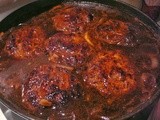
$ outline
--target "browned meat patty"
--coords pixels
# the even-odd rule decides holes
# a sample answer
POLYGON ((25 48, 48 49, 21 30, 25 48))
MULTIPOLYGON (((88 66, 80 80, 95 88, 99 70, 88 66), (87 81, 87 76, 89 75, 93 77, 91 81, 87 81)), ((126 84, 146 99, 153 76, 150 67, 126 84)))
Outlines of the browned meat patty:
POLYGON ((135 71, 133 66, 131 62, 120 50, 115 50, 111 51, 107 51, 99 53, 95 58, 90 61, 87 66, 88 67, 85 73, 84 74, 84 83, 85 81, 88 87, 92 87, 98 90, 100 94, 106 97, 107 103, 110 105, 122 99, 123 97, 128 95, 132 93, 136 88, 135 71))
POLYGON ((72 70, 61 66, 57 66, 41 65, 33 70, 29 75, 28 79, 26 81, 23 85, 22 88, 23 88, 22 93, 22 102, 25 104, 23 104, 26 108, 34 111, 36 108, 41 107, 48 107, 54 105, 52 104, 56 104, 60 103, 61 104, 66 103, 69 98, 73 98, 75 99, 80 96, 81 92, 80 91, 80 84, 76 78, 71 74, 72 70))
POLYGON ((137 41, 133 40, 133 36, 130 34, 129 34, 130 32, 128 28, 129 23, 121 21, 121 20, 112 19, 106 18, 104 17, 99 20, 88 25, 86 29, 85 38, 93 44, 98 42, 102 42, 104 43, 120 45, 127 46, 132 46, 136 44, 136 42, 137 41))
POLYGON ((37 26, 23 25, 25 26, 20 26, 19 28, 15 29, 8 34, 3 40, 7 41, 4 49, 5 52, 14 57, 17 58, 21 59, 31 57, 31 56, 40 54, 43 50, 44 46, 45 36, 44 30, 37 26))
POLYGON ((93 18, 92 14, 88 11, 86 10, 88 9, 84 9, 81 7, 75 6, 77 7, 71 6, 66 6, 68 7, 64 7, 61 11, 57 12, 57 13, 52 19, 55 25, 55 27, 58 31, 62 31, 66 33, 73 33, 82 32, 84 28, 85 25, 90 22, 93 18))
POLYGON ((75 66, 83 65, 84 63, 92 53, 90 47, 86 41, 80 36, 72 34, 65 34, 61 32, 59 33, 58 33, 49 38, 48 42, 47 40, 46 50, 48 51, 49 55, 49 60, 53 62, 58 62, 56 63, 67 65, 77 67, 75 66))

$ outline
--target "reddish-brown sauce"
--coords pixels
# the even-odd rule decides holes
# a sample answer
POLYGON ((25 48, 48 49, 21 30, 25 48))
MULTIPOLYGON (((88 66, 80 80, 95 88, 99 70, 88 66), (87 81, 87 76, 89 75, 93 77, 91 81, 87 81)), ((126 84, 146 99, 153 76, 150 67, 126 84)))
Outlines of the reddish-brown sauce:
POLYGON ((87 119, 94 120, 100 119, 104 120, 110 118, 116 118, 121 115, 127 114, 133 111, 138 106, 149 99, 154 93, 158 85, 157 81, 159 69, 159 49, 158 36, 155 35, 151 29, 145 26, 141 21, 134 17, 110 7, 104 6, 100 7, 91 6, 87 6, 79 4, 62 4, 40 15, 17 27, 12 28, 2 35, 1 34, 2 40, 6 42, 5 46, 1 52, 0 65, 0 86, 1 96, 5 97, 8 101, 19 109, 23 109, 28 113, 41 118, 47 118, 50 120, 57 120, 61 119, 72 120, 89 120, 87 119))

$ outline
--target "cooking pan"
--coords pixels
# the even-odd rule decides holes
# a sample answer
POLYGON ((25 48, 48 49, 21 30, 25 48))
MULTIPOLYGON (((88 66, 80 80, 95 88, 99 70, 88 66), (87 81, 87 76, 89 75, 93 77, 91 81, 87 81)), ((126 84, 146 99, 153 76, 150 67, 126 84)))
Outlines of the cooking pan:
MULTIPOLYGON (((93 2, 98 4, 96 5, 100 5, 102 4, 114 7, 120 10, 128 13, 133 16, 138 18, 139 19, 145 24, 152 29, 155 33, 160 34, 160 29, 158 25, 152 20, 140 11, 127 4, 115 1, 109 0, 84 0, 86 1, 76 0, 67 1, 65 0, 40 0, 35 2, 34 2, 27 5, 19 9, 12 13, 0 22, 0 32, 4 32, 8 30, 10 28, 18 25, 21 23, 25 22, 31 18, 40 14, 41 13, 50 9, 54 6, 55 6, 64 2, 73 2, 75 1, 90 4, 90 2, 93 2)), ((27 113, 27 112, 20 109, 15 105, 11 104, 6 98, 2 97, 0 97, 0 104, 4 107, 1 109, 5 110, 8 109, 12 111, 13 112, 13 116, 11 117, 15 117, 16 120, 21 119, 41 119, 34 116, 27 113)), ((160 89, 157 89, 153 96, 147 101, 139 106, 134 111, 129 114, 124 115, 120 116, 117 118, 115 119, 137 119, 136 117, 138 114, 139 113, 147 108, 151 109, 153 105, 159 97, 160 93, 160 89)), ((4 44, 3 41, 0 41, 1 43, 1 49, 2 49, 4 44)), ((160 87, 158 82, 158 88, 160 87)), ((141 118, 140 118, 141 120, 143 119, 141 118)))

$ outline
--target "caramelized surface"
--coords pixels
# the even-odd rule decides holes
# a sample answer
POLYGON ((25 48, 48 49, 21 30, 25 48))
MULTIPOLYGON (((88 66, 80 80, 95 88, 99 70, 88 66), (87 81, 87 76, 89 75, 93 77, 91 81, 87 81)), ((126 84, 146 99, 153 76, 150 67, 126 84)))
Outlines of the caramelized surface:
POLYGON ((7 34, 6 40, 6 44, 4 50, 6 52, 10 55, 15 57, 16 58, 23 59, 27 57, 31 57, 31 56, 39 54, 43 52, 44 51, 43 47, 44 43, 46 37, 45 36, 44 30, 38 26, 23 25, 25 26, 20 26, 20 27, 14 30, 8 35, 7 34))
POLYGON ((66 68, 61 68, 61 66, 58 67, 54 66, 44 65, 42 65, 37 68, 34 69, 29 75, 28 79, 24 84, 22 87, 23 87, 22 96, 22 101, 24 105, 26 108, 34 111, 35 108, 39 107, 39 108, 44 106, 45 107, 49 107, 57 103, 62 103, 64 104, 69 98, 70 97, 76 98, 76 97, 80 96, 81 93, 79 91, 76 86, 81 86, 77 84, 79 83, 78 82, 75 77, 71 75, 71 70, 66 68))
POLYGON ((132 94, 135 90, 138 84, 136 80, 135 68, 132 64, 131 60, 124 55, 123 54, 122 52, 118 50, 113 50, 115 51, 104 51, 106 52, 101 51, 100 53, 95 56, 95 58, 90 61, 87 65, 87 71, 86 71, 84 76, 84 80, 88 86, 89 87, 93 87, 97 89, 106 99, 107 104, 110 105, 120 102, 120 100, 124 99, 127 95, 132 94))
POLYGON ((63 9, 55 15, 52 19, 54 24, 57 31, 64 31, 66 33, 76 33, 83 32, 85 25, 90 22, 93 18, 92 14, 87 10, 79 7, 75 7, 69 6, 71 7, 67 7, 63 9))
POLYGON ((84 40, 84 38, 78 35, 72 34, 66 34, 62 32, 54 34, 51 38, 50 36, 49 40, 46 43, 46 49, 49 55, 49 59, 51 62, 60 64, 72 66, 76 67, 81 66, 85 63, 91 54, 92 54, 90 45, 84 40))

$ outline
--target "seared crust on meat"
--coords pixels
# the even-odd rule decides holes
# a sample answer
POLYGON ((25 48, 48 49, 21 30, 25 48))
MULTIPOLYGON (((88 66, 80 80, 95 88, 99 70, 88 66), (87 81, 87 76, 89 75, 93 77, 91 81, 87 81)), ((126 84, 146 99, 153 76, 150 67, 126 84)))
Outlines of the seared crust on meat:
POLYGON ((5 41, 6 39, 6 44, 4 50, 5 52, 14 57, 20 59, 31 57, 31 56, 40 54, 40 53, 44 52, 44 47, 45 35, 44 30, 37 26, 33 26, 25 25, 23 26, 18 27, 20 28, 15 29, 4 38, 5 41))
POLYGON ((33 70, 29 75, 29 76, 26 81, 23 85, 22 98, 23 103, 26 108, 34 111, 36 108, 41 107, 49 107, 53 105, 53 104, 57 104, 61 103, 62 104, 66 102, 70 98, 76 98, 81 94, 80 91, 80 85, 78 81, 71 73, 72 71, 68 69, 61 66, 59 66, 41 65, 33 70))
POLYGON ((57 13, 52 19, 55 26, 56 30, 65 32, 66 33, 74 33, 83 32, 84 28, 85 25, 91 21, 93 17, 87 10, 77 6, 76 7, 70 6, 71 7, 66 7, 60 11, 58 12, 57 13))
POLYGON ((120 20, 112 19, 110 19, 106 17, 104 17, 92 23, 87 26, 86 31, 87 38, 89 38, 91 42, 97 44, 99 42, 101 42, 114 45, 131 46, 133 46, 138 43, 131 38, 134 37, 130 34, 128 26, 131 23, 124 22, 120 20))
POLYGON ((115 50, 111 51, 107 51, 103 52, 100 53, 87 64, 87 68, 88 67, 85 73, 84 74, 84 83, 85 81, 88 86, 88 87, 92 87, 98 90, 100 94, 107 98, 106 99, 106 100, 109 105, 120 100, 121 99, 125 96, 131 94, 136 88, 135 72, 134 68, 132 64, 126 56, 119 50, 115 50))
POLYGON ((49 38, 49 40, 47 40, 46 50, 48 51, 49 55, 49 60, 55 63, 67 65, 76 67, 84 64, 89 57, 92 53, 91 54, 91 49, 89 45, 81 36, 72 34, 65 34, 61 32, 59 33, 58 33, 49 38))

